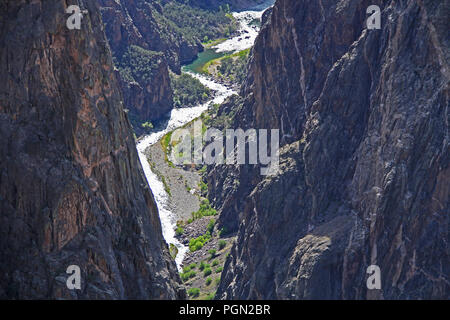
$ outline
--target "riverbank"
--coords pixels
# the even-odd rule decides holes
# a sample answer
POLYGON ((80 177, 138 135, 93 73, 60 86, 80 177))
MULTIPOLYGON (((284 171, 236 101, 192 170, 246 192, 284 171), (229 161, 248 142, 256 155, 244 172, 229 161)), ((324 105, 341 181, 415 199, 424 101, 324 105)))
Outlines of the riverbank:
POLYGON ((164 179, 165 190, 169 194, 168 201, 168 208, 174 215, 177 221, 186 221, 191 217, 191 213, 199 210, 200 202, 199 197, 200 195, 199 186, 201 179, 200 174, 194 169, 190 170, 186 170, 170 166, 166 160, 166 156, 160 143, 156 143, 148 148, 145 153, 152 167, 156 168, 160 180, 164 179))

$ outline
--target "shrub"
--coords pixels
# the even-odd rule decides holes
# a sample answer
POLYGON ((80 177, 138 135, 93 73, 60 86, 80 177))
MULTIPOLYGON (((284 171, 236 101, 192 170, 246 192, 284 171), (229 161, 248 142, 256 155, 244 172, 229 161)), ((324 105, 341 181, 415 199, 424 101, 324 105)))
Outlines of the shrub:
POLYGON ((178 227, 176 230, 176 234, 177 236, 181 236, 184 232, 184 229, 182 227, 178 227))
POLYGON ((192 238, 189 243, 189 248, 191 252, 197 251, 201 249, 204 245, 207 242, 211 239, 211 235, 208 231, 205 235, 200 236, 196 238, 192 238))
POLYGON ((205 297, 205 300, 213 300, 215 296, 215 292, 213 292, 209 294, 205 297))
POLYGON ((212 234, 214 229, 215 221, 213 218, 212 220, 210 220, 209 224, 208 222, 207 231, 211 232, 209 233, 212 234))
POLYGON ((202 195, 206 195, 208 191, 208 186, 205 182, 201 181, 200 180, 199 186, 200 190, 202 194, 202 195))
POLYGON ((187 271, 189 272, 184 272, 180 274, 180 277, 183 282, 185 282, 190 279, 196 276, 196 272, 194 271, 187 271))
POLYGON ((171 85, 173 92, 173 99, 175 107, 192 107, 205 102, 208 100, 211 94, 211 90, 203 85, 199 80, 195 78, 188 74, 184 73, 179 76, 171 74, 171 85))
POLYGON ((204 277, 208 276, 212 274, 212 271, 210 267, 208 265, 208 267, 204 269, 203 274, 204 272, 204 277))
POLYGON ((212 267, 214 267, 218 265, 219 264, 218 260, 214 260, 212 263, 212 267))
POLYGON ((218 245, 219 250, 223 250, 221 249, 225 248, 226 244, 226 241, 224 240, 219 240, 218 245))
POLYGON ((188 273, 191 269, 191 267, 189 266, 185 266, 187 267, 183 267, 183 273, 188 273))
POLYGON ((212 278, 210 277, 209 276, 206 280, 206 285, 209 286, 212 282, 212 278))
POLYGON ((150 122, 146 122, 142 123, 141 127, 145 129, 153 129, 154 127, 152 123, 150 122))
MULTIPOLYGON (((208 199, 203 199, 200 205, 200 209, 196 212, 192 212, 192 220, 200 219, 201 218, 205 216, 213 216, 217 215, 217 211, 213 208, 211 206, 208 199)), ((215 222, 216 221, 212 222, 212 225, 208 225, 208 231, 211 227, 210 233, 212 233, 214 226, 215 222)))
POLYGON ((216 250, 215 249, 211 249, 207 252, 211 255, 209 259, 210 260, 211 260, 215 257, 216 253, 216 250))
POLYGON ((215 272, 217 273, 221 273, 223 271, 223 267, 218 267, 215 272))
POLYGON ((188 294, 189 296, 195 298, 193 297, 198 297, 200 293, 200 289, 198 288, 191 288, 188 290, 188 294))

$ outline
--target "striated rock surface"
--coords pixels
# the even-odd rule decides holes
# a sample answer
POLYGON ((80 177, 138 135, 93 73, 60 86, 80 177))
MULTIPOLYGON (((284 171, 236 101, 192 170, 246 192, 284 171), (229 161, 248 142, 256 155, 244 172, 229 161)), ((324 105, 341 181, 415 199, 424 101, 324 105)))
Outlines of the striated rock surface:
POLYGON ((178 274, 162 235, 156 204, 143 175, 129 123, 125 114, 98 8, 94 1, 26 0, 7 0, 0 3, 0 140, 0 297, 11 299, 51 298, 84 299, 172 299, 185 297, 184 290, 180 289, 178 274), (82 19, 81 30, 66 29, 66 8, 71 4, 78 4, 87 12, 82 19), (69 265, 78 265, 81 269, 81 290, 69 290, 66 286, 66 270, 69 265))
POLYGON ((259 169, 247 166, 235 167, 216 167, 209 171, 210 199, 221 210, 219 225, 238 232, 238 238, 226 263, 217 298, 226 299, 450 299, 449 218, 449 107, 450 55, 448 38, 450 7, 449 1, 322 1, 278 0, 254 46, 249 75, 234 109, 234 126, 245 128, 280 128, 281 145, 280 174, 266 178, 259 175, 259 169), (366 30, 366 7, 377 3, 382 9, 382 30, 366 30), (368 265, 379 265, 381 272, 382 290, 367 290, 368 265))

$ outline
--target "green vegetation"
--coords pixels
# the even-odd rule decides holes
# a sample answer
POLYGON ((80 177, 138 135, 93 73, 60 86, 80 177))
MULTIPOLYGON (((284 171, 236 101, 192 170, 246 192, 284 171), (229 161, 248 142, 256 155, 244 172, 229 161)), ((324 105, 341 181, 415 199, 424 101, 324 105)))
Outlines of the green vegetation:
POLYGON ((181 34, 183 38, 191 42, 197 42, 199 38, 204 41, 207 39, 212 39, 228 37, 237 30, 238 24, 225 8, 217 11, 209 10, 204 10, 200 8, 191 6, 181 3, 183 1, 171 1, 163 5, 163 13, 162 15, 155 12, 155 17, 159 20, 161 27, 166 29, 169 33, 167 36, 174 33, 181 34))
POLYGON ((201 192, 202 195, 206 195, 208 191, 208 186, 205 182, 201 180, 199 183, 199 188, 201 192))
POLYGON ((225 248, 226 244, 226 241, 224 240, 219 240, 218 245, 219 250, 223 250, 221 249, 225 248))
POLYGON ((213 233, 215 222, 215 220, 213 219, 208 223, 207 230, 209 232, 211 233, 209 234, 213 234, 213 233))
POLYGON ((214 260, 212 263, 212 267, 214 267, 218 265, 219 264, 218 260, 214 260))
POLYGON ((205 277, 206 277, 212 274, 212 270, 209 266, 208 268, 205 268, 203 272, 204 276, 205 277))
POLYGON ((218 252, 214 249, 211 249, 207 252, 211 255, 210 256, 209 260, 211 260, 216 256, 216 252, 218 252))
MULTIPOLYGON (((193 212, 192 213, 192 221, 207 216, 213 216, 217 215, 217 211, 213 208, 211 206, 208 199, 203 199, 201 202, 199 211, 193 212)), ((211 228, 208 224, 208 231, 210 228, 213 229, 215 221, 214 221, 212 226, 211 228)), ((212 233, 211 231, 210 234, 212 233)))
POLYGON ((173 94, 174 106, 178 108, 183 107, 192 107, 197 105, 203 103, 207 102, 210 98, 212 93, 210 89, 206 87, 197 79, 188 74, 183 73, 179 76, 171 73, 171 83, 173 94))
POLYGON ((174 244, 170 244, 169 248, 169 252, 172 258, 175 259, 178 253, 178 249, 174 244))
POLYGON ((203 271, 207 266, 208 268, 211 266, 203 261, 201 262, 199 267, 200 271, 203 271))
POLYGON ((190 288, 188 291, 188 295, 192 298, 198 297, 200 293, 200 289, 198 288, 190 288))
POLYGON ((165 177, 160 174, 158 177, 160 178, 164 186, 164 188, 167 194, 170 196, 172 195, 171 192, 171 190, 165 178, 165 177))
POLYGON ((194 278, 196 276, 196 272, 192 270, 190 271, 184 272, 180 274, 180 277, 183 282, 185 282, 192 278, 194 278))
POLYGON ((190 240, 189 244, 189 248, 191 252, 197 251, 203 248, 204 244, 208 242, 211 238, 211 234, 208 232, 206 232, 206 234, 190 240))
POLYGON ((161 173, 156 167, 156 165, 149 157, 148 159, 149 163, 152 170, 157 176, 160 179, 164 186, 164 188, 166 192, 169 196, 172 196, 170 187, 169 186, 165 178, 161 173))
POLYGON ((217 268, 215 272, 217 273, 221 273, 223 270, 223 266, 222 268, 221 266, 217 268))
POLYGON ((213 73, 216 77, 223 78, 231 82, 240 84, 244 81, 246 74, 246 65, 248 64, 250 49, 247 49, 236 53, 225 55, 216 59, 211 60, 204 64, 201 71, 206 74, 211 74, 211 70, 214 68, 215 71, 213 73))
POLYGON ((207 39, 209 40, 203 42, 202 45, 206 48, 210 48, 219 44, 227 40, 227 38, 219 38, 221 39, 211 40, 207 39))
POLYGON ((154 128, 153 124, 150 122, 145 122, 141 124, 141 127, 145 129, 150 130, 154 128))
MULTIPOLYGON (((199 208, 197 212, 192 212, 192 219, 194 220, 199 219, 203 217, 215 216, 217 214, 217 210, 212 207, 211 206, 208 199, 203 199, 201 203, 200 204, 200 210, 199 208)), ((208 227, 208 231, 210 228, 214 230, 214 226, 215 220, 212 227, 211 228, 209 224, 208 227)))
POLYGON ((208 287, 212 282, 212 279, 213 278, 209 277, 205 280, 207 281, 205 282, 208 287))
POLYGON ((215 296, 215 292, 213 292, 209 294, 205 297, 205 300, 213 300, 215 296))
POLYGON ((181 227, 177 227, 175 231, 177 236, 181 236, 184 232, 184 229, 181 227))
POLYGON ((191 269, 191 267, 189 266, 187 266, 183 268, 183 273, 186 273, 190 271, 191 269))
POLYGON ((125 53, 118 59, 118 63, 116 65, 122 78, 128 82, 148 83, 153 78, 163 59, 163 54, 159 52, 147 50, 135 45, 131 45, 125 53))

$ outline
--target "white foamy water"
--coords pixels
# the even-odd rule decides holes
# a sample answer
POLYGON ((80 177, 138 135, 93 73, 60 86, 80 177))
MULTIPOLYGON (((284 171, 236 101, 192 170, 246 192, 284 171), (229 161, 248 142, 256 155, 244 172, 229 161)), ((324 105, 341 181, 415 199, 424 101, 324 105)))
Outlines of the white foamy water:
POLYGON ((239 36, 234 37, 223 42, 211 48, 216 49, 216 52, 238 52, 252 47, 260 30, 260 26, 250 25, 250 23, 255 19, 261 19, 262 15, 266 9, 273 5, 274 1, 272 0, 268 0, 266 3, 256 7, 254 11, 233 12, 232 14, 237 21, 239 22, 240 26, 239 31, 238 29, 239 36))
POLYGON ((177 219, 176 215, 169 209, 169 196, 166 191, 162 182, 152 170, 145 154, 145 150, 152 145, 156 143, 166 134, 171 131, 188 123, 201 115, 208 107, 210 103, 221 104, 226 98, 235 93, 234 91, 201 75, 194 74, 189 72, 189 74, 196 78, 206 86, 215 92, 215 98, 206 103, 192 108, 187 108, 173 109, 166 127, 156 132, 150 134, 141 140, 137 145, 137 149, 139 156, 147 181, 156 201, 159 213, 162 229, 164 239, 169 245, 172 244, 176 246, 178 251, 175 261, 180 272, 181 270, 181 265, 188 250, 188 248, 175 238, 175 231, 177 219))

